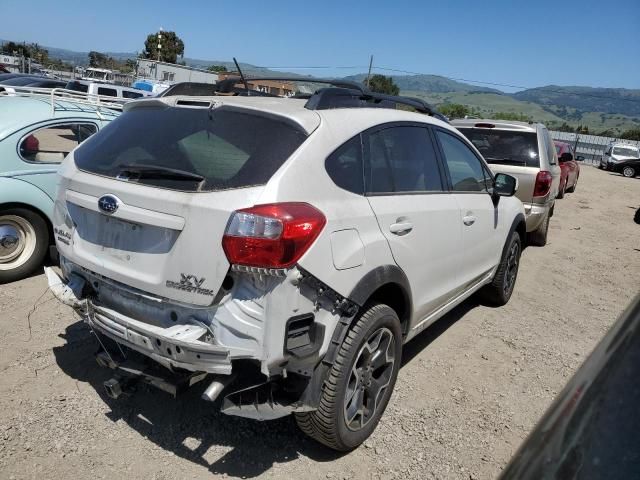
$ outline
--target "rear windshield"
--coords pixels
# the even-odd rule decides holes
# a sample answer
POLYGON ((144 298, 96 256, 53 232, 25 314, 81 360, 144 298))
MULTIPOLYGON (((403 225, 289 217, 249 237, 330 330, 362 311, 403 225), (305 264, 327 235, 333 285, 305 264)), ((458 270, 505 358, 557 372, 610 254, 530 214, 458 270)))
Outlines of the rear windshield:
POLYGON ((622 157, 640 158, 640 155, 639 150, 635 149, 631 147, 624 147, 616 146, 613 150, 613 155, 624 156, 622 157))
POLYGON ((158 187, 186 191, 212 191, 266 184, 273 174, 306 139, 306 133, 292 124, 275 116, 267 116, 241 109, 223 106, 215 109, 174 107, 140 107, 122 115, 84 143, 74 153, 76 165, 82 170, 101 175, 158 187))
POLYGON ((484 157, 489 164, 501 164, 534 167, 540 167, 537 137, 536 132, 523 132, 491 129, 461 128, 459 130, 471 141, 484 157))

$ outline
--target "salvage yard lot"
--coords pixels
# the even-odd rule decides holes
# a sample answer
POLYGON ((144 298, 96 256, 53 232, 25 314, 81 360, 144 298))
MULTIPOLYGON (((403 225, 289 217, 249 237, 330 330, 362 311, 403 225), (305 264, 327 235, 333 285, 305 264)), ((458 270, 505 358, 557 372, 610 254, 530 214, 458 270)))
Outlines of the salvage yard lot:
POLYGON ((374 435, 354 452, 344 455, 325 449, 300 433, 291 418, 261 423, 222 415, 214 406, 199 399, 202 387, 194 389, 175 401, 164 393, 142 388, 132 397, 111 400, 103 393, 102 382, 111 376, 92 360, 96 346, 86 327, 65 307, 52 299, 42 274, 0 288, 0 478, 119 478, 125 474, 134 478, 176 479, 234 476, 249 478, 495 478, 558 392, 640 288, 640 226, 633 222, 634 211, 640 206, 640 178, 628 179, 583 165, 577 191, 557 202, 546 248, 529 247, 524 251, 516 288, 508 306, 492 309, 467 301, 405 347, 404 360, 392 400, 374 435))

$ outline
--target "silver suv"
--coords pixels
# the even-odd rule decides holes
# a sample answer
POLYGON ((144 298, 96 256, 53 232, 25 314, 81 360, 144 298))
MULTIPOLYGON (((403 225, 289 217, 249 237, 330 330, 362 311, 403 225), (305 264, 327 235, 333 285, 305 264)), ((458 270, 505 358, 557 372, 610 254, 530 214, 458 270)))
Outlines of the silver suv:
POLYGON ((117 371, 105 387, 116 398, 131 380, 140 379, 173 393, 206 378, 209 384, 202 397, 213 402, 224 389, 222 410, 228 414, 267 420, 294 413, 301 430, 333 449, 352 450, 373 432, 392 394, 404 344, 476 291, 495 306, 505 304, 513 292, 525 230, 524 206, 514 195, 518 180, 507 175, 493 175, 477 150, 455 129, 431 116, 428 106, 400 97, 386 97, 348 88, 324 88, 307 99, 250 97, 169 97, 131 102, 121 117, 74 151, 63 164, 55 208, 55 231, 61 258, 62 279, 47 269, 50 286, 58 298, 79 310, 104 347, 98 362, 117 371), (390 107, 390 103, 411 105, 423 114, 390 107))
POLYGON ((556 197, 560 187, 561 172, 554 143, 546 127, 539 123, 530 123, 511 121, 464 119, 450 122, 456 127, 475 145, 488 163, 492 171, 504 173, 517 177, 519 182, 518 197, 524 203, 528 236, 527 241, 533 245, 541 246, 546 245, 550 218, 553 214, 556 197))

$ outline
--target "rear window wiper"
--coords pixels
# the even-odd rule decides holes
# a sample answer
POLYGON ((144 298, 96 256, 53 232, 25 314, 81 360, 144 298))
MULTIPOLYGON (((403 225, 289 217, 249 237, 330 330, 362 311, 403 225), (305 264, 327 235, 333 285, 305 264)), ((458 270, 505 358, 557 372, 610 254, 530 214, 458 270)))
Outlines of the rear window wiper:
POLYGON ((177 180, 190 180, 196 182, 201 182, 205 180, 204 176, 188 171, 153 165, 137 164, 133 165, 123 165, 119 167, 120 171, 116 178, 128 178, 132 176, 138 179, 145 178, 174 179, 177 180))

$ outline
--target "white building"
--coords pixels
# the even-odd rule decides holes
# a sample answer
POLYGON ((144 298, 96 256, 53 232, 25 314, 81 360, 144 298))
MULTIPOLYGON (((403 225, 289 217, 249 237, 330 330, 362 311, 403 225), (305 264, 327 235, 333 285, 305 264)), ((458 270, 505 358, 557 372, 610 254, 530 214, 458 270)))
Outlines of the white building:
POLYGON ((198 69, 182 65, 167 63, 149 59, 137 59, 137 78, 151 79, 160 82, 170 83, 189 82, 208 83, 215 84, 218 80, 218 74, 202 69, 198 69))

